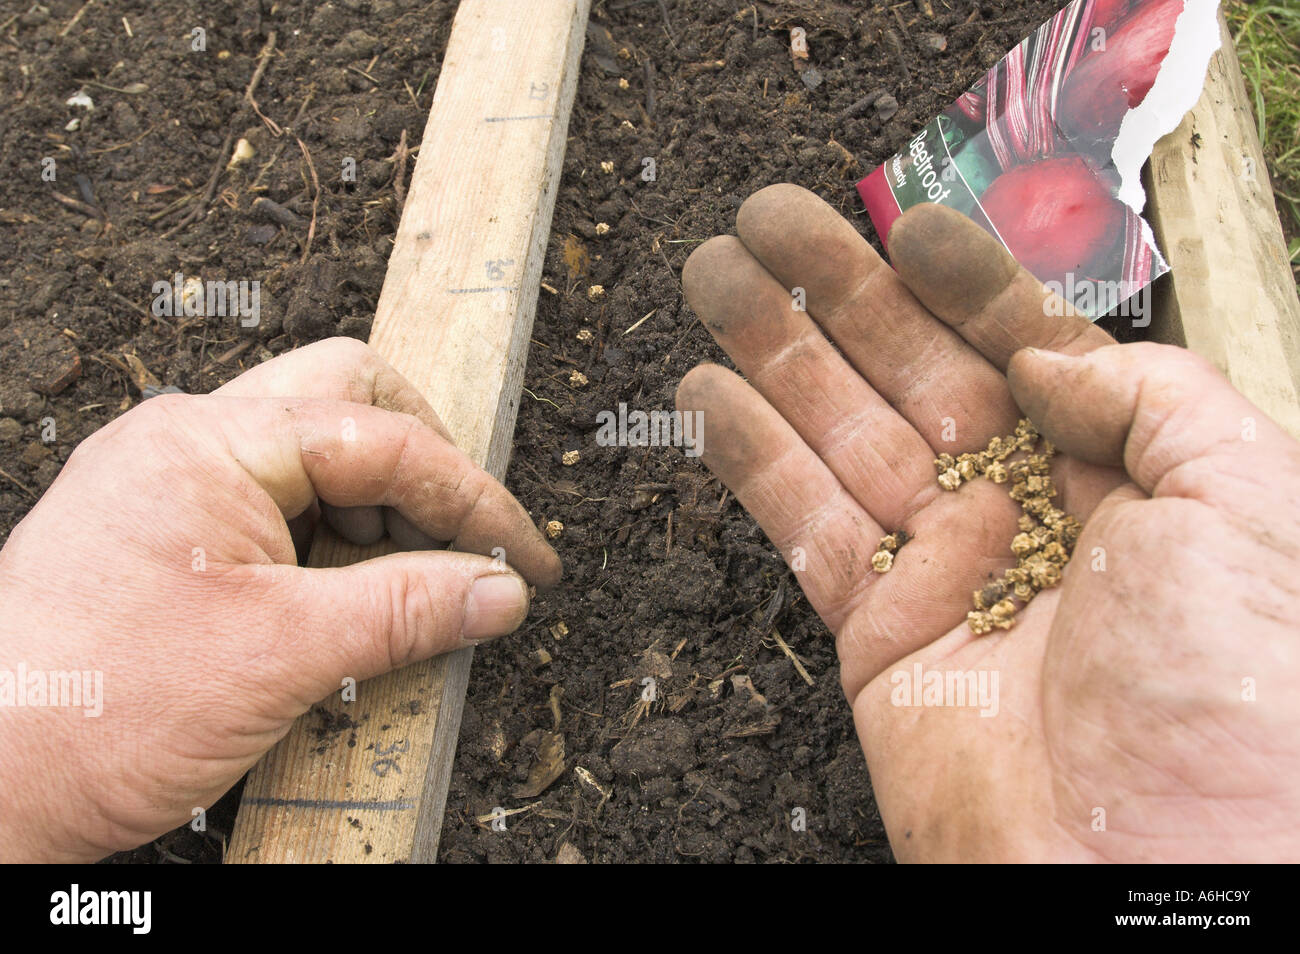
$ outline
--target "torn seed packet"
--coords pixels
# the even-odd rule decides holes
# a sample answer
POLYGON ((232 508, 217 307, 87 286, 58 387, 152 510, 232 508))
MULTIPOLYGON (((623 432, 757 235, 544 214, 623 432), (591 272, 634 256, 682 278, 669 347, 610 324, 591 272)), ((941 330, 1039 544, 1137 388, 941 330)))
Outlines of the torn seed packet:
POLYGON ((882 242, 903 210, 922 202, 939 202, 965 213, 998 238, 1028 270, 1094 320, 1122 305, 1144 315, 1130 299, 1169 269, 1141 212, 1146 200, 1140 172, 1158 139, 1175 129, 1200 96, 1210 56, 1221 45, 1216 0, 1074 0, 1009 53, 959 99, 914 136, 905 148, 858 183, 858 190, 882 242))

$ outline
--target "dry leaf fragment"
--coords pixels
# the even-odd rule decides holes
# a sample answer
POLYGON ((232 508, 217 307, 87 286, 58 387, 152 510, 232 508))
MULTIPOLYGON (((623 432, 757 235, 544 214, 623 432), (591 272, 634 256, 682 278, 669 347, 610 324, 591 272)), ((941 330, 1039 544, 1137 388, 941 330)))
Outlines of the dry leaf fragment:
POLYGON ((590 264, 590 257, 584 243, 573 234, 567 235, 563 244, 562 257, 568 271, 570 280, 574 280, 587 274, 590 264))
POLYGON ((131 380, 138 390, 143 391, 147 388, 152 388, 158 390, 162 388, 161 382, 144 364, 134 353, 124 352, 123 356, 126 362, 131 380))
POLYGON ((539 730, 537 748, 525 782, 511 793, 514 798, 532 798, 541 794, 564 773, 565 749, 565 740, 563 735, 559 733, 539 730))

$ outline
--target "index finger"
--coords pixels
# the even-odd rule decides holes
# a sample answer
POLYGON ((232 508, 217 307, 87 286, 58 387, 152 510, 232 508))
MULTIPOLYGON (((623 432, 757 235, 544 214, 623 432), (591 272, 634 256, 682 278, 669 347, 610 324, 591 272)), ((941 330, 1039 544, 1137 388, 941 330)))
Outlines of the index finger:
POLYGON ((282 354, 250 369, 211 393, 222 396, 253 397, 294 397, 349 401, 413 415, 450 442, 451 436, 433 408, 415 387, 372 348, 357 339, 336 336, 282 354))
POLYGON ((497 481, 449 441, 415 417, 363 405, 336 401, 210 397, 200 399, 225 402, 221 413, 213 415, 232 463, 242 468, 286 514, 300 512, 315 497, 335 507, 393 506, 419 530, 436 540, 451 540, 456 549, 494 557, 503 551, 506 561, 531 583, 546 588, 558 582, 562 571, 560 561, 520 503, 497 481))
POLYGON ((956 332, 1001 371, 1005 371, 1012 355, 1024 347, 1079 355, 1116 342, 1112 337, 1056 296, 1014 258, 1000 242, 967 216, 945 206, 925 204, 912 207, 894 223, 889 234, 889 254, 901 280, 928 310, 956 332))

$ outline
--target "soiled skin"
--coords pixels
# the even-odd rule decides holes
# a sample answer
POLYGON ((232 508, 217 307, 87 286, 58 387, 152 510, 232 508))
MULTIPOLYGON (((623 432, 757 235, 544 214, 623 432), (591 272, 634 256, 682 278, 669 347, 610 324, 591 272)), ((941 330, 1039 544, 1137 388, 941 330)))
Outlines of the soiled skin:
MULTIPOLYGON (((1120 860, 1297 859, 1300 773, 1297 629, 1300 577, 1300 448, 1199 358, 1173 348, 1116 345, 1082 318, 1047 318, 1041 287, 966 219, 929 206, 908 212, 889 236, 901 280, 831 208, 801 189, 782 185, 759 192, 740 209, 737 238, 712 239, 689 259, 684 278, 690 302, 753 384, 715 365, 694 369, 680 385, 679 407, 705 411, 704 457, 788 557, 803 549, 799 581, 837 639, 844 682, 895 852, 902 860, 1120 860), (1062 586, 1035 599, 1012 632, 973 639, 963 623, 972 590, 1007 566, 1016 509, 1003 488, 978 480, 949 495, 936 487, 932 456, 977 449, 1016 423, 1018 403, 1064 451, 1056 475, 1066 509, 1088 522, 1062 586), (998 671, 999 714, 982 719, 976 709, 893 707, 890 672, 918 661, 938 669, 998 671), (869 559, 885 529, 912 533, 888 575, 871 573, 869 559), (792 287, 806 289, 808 312, 791 309, 792 287)), ((408 383, 361 344, 339 338, 264 363, 210 396, 153 398, 86 440, 0 553, 0 669, 102 670, 104 714, 92 719, 73 709, 0 708, 0 860, 92 860, 182 824, 228 789, 313 702, 357 679, 515 629, 528 609, 524 582, 554 585, 561 565, 519 504, 453 446, 433 412, 408 383), (397 513, 410 540, 452 540, 458 552, 404 552, 343 569, 299 569, 292 537, 325 503, 349 531, 370 538, 397 513), (517 574, 484 556, 500 545, 517 574)))
POLYGON ((0 708, 0 861, 87 861, 140 844, 191 819, 193 808, 211 806, 314 702, 339 689, 345 676, 360 679, 515 630, 529 609, 527 583, 550 587, 561 577, 560 561, 511 494, 452 445, 440 420, 414 388, 362 343, 333 338, 262 364, 211 395, 153 397, 85 440, 0 553, 0 670, 97 670, 103 673, 102 715, 88 718, 79 708, 0 708), (320 501, 342 508, 393 507, 422 538, 452 542, 457 550, 398 553, 343 568, 300 569, 290 528, 307 531, 320 501), (486 556, 503 546, 510 567, 486 556))
POLYGON ((694 252, 682 274, 688 301, 748 380, 714 364, 695 367, 678 387, 678 408, 705 412, 703 461, 736 495, 794 567, 806 595, 835 636, 844 682, 893 849, 902 861, 1118 861, 1298 860, 1300 854, 1300 558, 1300 445, 1231 387, 1209 363, 1185 350, 1151 344, 1119 345, 1081 316, 1051 317, 1043 288, 974 223, 941 206, 916 206, 896 222, 888 239, 893 271, 835 211, 805 189, 779 184, 756 193, 739 209, 736 236, 715 237, 694 252), (979 479, 950 494, 936 486, 935 454, 975 451, 1012 430, 1022 410, 1061 449, 1054 471, 1063 509, 1087 523, 1061 585, 1036 597, 1011 631, 974 638, 964 622, 973 591, 1015 563, 1008 547, 1019 511, 1003 487, 979 479), (977 707, 894 706, 892 674, 920 662, 926 671, 995 671, 1000 679, 997 715, 982 718, 977 707), (870 559, 882 534, 900 529, 912 535, 887 574, 872 573, 870 559), (807 312, 792 307, 796 287, 805 292, 807 312))

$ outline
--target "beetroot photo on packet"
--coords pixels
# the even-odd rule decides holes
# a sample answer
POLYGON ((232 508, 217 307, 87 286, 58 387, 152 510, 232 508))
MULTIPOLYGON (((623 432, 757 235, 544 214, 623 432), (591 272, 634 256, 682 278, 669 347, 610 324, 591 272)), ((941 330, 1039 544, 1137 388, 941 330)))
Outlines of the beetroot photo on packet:
POLYGON ((999 239, 1024 266, 1083 313, 1095 318, 1114 310, 1169 270, 1140 211, 1119 199, 1124 174, 1112 156, 1126 116, 1145 102, 1164 68, 1173 68, 1183 97, 1192 97, 1177 115, 1187 110, 1204 80, 1205 64, 1196 57, 1175 60, 1168 55, 1181 24, 1194 20, 1198 29, 1217 29, 1213 4, 1189 0, 1074 0, 1011 51, 947 109, 914 135, 905 148, 857 184, 878 235, 886 242, 890 225, 907 207, 927 201, 948 205, 973 219, 999 239))

